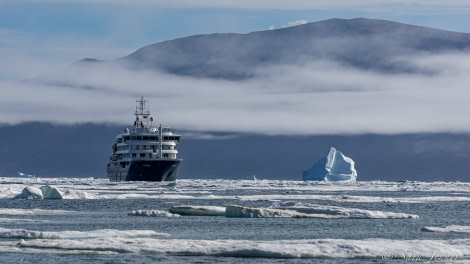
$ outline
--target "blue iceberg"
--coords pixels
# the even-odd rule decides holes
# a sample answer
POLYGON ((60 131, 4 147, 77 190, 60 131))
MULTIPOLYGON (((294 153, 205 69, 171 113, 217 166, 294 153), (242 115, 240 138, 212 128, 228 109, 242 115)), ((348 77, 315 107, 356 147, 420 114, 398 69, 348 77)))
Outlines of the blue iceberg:
POLYGON ((350 158, 345 156, 339 151, 338 151, 332 146, 328 154, 328 155, 317 160, 311 167, 307 169, 302 172, 302 179, 305 181, 342 181, 355 182, 357 177, 357 172, 354 167, 354 161, 350 158))

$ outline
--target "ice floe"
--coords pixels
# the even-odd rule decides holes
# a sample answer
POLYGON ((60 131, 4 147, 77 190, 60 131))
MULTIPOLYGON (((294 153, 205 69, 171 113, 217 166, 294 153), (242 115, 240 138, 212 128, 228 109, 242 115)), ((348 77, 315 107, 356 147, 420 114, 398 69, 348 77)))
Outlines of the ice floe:
POLYGON ((252 218, 266 218, 283 217, 287 217, 291 218, 296 217, 308 217, 307 214, 303 214, 295 211, 270 208, 252 208, 236 205, 227 205, 226 207, 225 216, 228 217, 252 218))
POLYGON ((21 193, 14 198, 19 199, 43 199, 43 195, 41 190, 38 188, 37 188, 30 186, 26 186, 21 193))
POLYGON ((159 233, 152 230, 125 230, 105 229, 89 231, 70 231, 54 232, 38 231, 22 229, 10 229, 0 228, 0 238, 9 238, 32 239, 76 239, 99 238, 104 238, 127 237, 129 238, 134 237, 165 237, 170 235, 164 233, 159 233))
POLYGON ((324 182, 265 180, 223 180, 219 179, 211 180, 178 180, 171 185, 159 183, 140 182, 110 183, 108 179, 72 178, 14 178, 0 177, 0 199, 12 199, 17 198, 28 199, 50 199, 54 198, 71 199, 141 199, 178 200, 242 200, 246 201, 265 200, 325 200, 341 202, 362 203, 424 203, 446 201, 455 201, 470 202, 468 191, 470 187, 470 183, 456 182, 415 182, 411 181, 399 182, 370 181, 364 182, 359 181, 352 184, 339 184, 324 182), (414 192, 418 195, 407 196, 395 195, 389 196, 391 192, 414 192), (375 195, 365 195, 354 192, 366 192, 374 190, 375 195), (235 190, 242 190, 245 195, 237 195, 235 190), (429 195, 428 192, 439 192, 439 195, 429 195), (40 191, 48 186, 48 190, 40 191))
POLYGON ((35 178, 36 176, 32 174, 23 173, 21 172, 17 172, 17 177, 22 178, 35 178))
POLYGON ((226 205, 225 207, 213 206, 174 206, 169 208, 169 212, 154 210, 134 210, 128 213, 129 216, 153 216, 170 217, 182 215, 183 216, 220 216, 240 218, 274 218, 278 217, 291 218, 340 218, 363 219, 408 219, 406 218, 416 219, 420 217, 414 214, 400 213, 359 209, 355 208, 349 208, 334 206, 318 205, 305 203, 284 202, 267 208, 254 208, 237 205, 226 205))
POLYGON ((24 188, 20 195, 15 196, 16 199, 63 199, 63 194, 56 188, 46 185, 47 186, 42 186, 38 188, 32 186, 28 186, 24 188))
POLYGON ((47 186, 41 186, 40 189, 43 195, 44 199, 63 199, 63 195, 61 191, 49 185, 45 185, 47 186))
MULTIPOLYGON (((40 187, 49 186, 59 191, 63 199, 114 199, 150 199, 144 208, 155 201, 155 210, 140 210, 140 204, 131 200, 128 204, 134 206, 112 213, 121 214, 119 221, 152 223, 143 229, 156 230, 126 230, 102 229, 85 231, 94 225, 88 225, 79 231, 68 230, 60 231, 62 227, 53 226, 56 219, 65 219, 61 214, 73 214, 82 215, 86 212, 47 209, 68 207, 43 207, 52 204, 66 204, 62 201, 3 200, 4 207, 9 207, 11 202, 22 206, 17 208, 0 208, 2 227, 9 226, 13 229, 0 228, 0 254, 7 252, 67 254, 115 254, 119 253, 144 254, 158 254, 184 256, 219 256, 242 257, 335 259, 342 258, 354 260, 368 258, 377 263, 392 259, 396 262, 407 262, 415 256, 421 258, 417 263, 444 261, 446 263, 467 263, 470 259, 470 240, 467 235, 469 228, 466 221, 429 222, 432 212, 424 211, 425 206, 413 206, 405 203, 459 202, 463 209, 470 200, 470 183, 458 182, 394 182, 374 181, 339 184, 324 182, 288 181, 278 180, 179 180, 173 185, 143 182, 111 183, 106 179, 0 178, 0 199, 13 199, 27 189, 29 193, 50 197, 58 196, 51 191, 40 187), (284 240, 237 237, 242 239, 215 239, 192 233, 187 239, 171 225, 176 221, 183 225, 187 223, 208 224, 217 222, 269 224, 273 222, 310 224, 315 225, 319 222, 334 222, 334 226, 350 222, 371 222, 375 224, 389 223, 412 226, 410 230, 418 234, 410 239, 422 237, 423 239, 410 240, 375 238, 376 234, 356 239, 294 239, 284 240), (223 217, 300 218, 357 218, 374 219, 403 218, 403 220, 380 220, 262 219, 222 219, 223 217), (21 221, 47 221, 29 226, 33 230, 13 228, 26 226, 21 221), (171 228, 159 230, 161 222, 170 224, 171 228), (182 217, 167 219, 182 214, 202 217, 182 217), (420 228, 429 232, 448 232, 442 234, 420 232, 420 228), (431 227, 440 223, 448 227, 431 227), (420 213, 420 220, 415 220, 418 216, 410 213, 420 213), (31 208, 37 204, 45 209, 31 208), (50 214, 60 218, 42 217, 50 214), (156 217, 144 219, 136 216, 156 217), (175 234, 175 238, 164 232, 175 234), (455 223, 467 226, 449 225, 455 223)), ((313 232, 301 238, 318 238, 313 232)), ((90 217, 99 215, 93 208, 90 217)))
POLYGON ((31 230, 19 229, 8 229, 0 228, 0 238, 11 238, 32 239, 52 239, 63 238, 60 234, 52 232, 30 231, 31 230))
POLYGON ((181 216, 179 214, 175 214, 160 210, 133 210, 129 212, 128 211, 128 216, 142 216, 161 217, 177 217, 181 216))
POLYGON ((424 227, 423 226, 422 231, 433 232, 443 232, 462 233, 470 233, 470 226, 466 226, 450 225, 452 226, 447 226, 443 228, 439 227, 424 227))
POLYGON ((226 209, 225 207, 213 206, 174 206, 170 208, 169 207, 169 212, 176 214, 182 215, 199 216, 224 216, 225 214, 226 209))
POLYGON ((378 211, 353 208, 347 208, 335 206, 330 206, 310 204, 286 202, 274 207, 268 208, 251 208, 235 205, 227 205, 225 215, 228 217, 240 217, 257 218, 274 217, 311 218, 343 218, 366 219, 380 219, 419 218, 419 216, 412 214, 378 211))
POLYGON ((0 208, 0 215, 32 215, 53 214, 64 214, 73 212, 74 211, 58 210, 50 210, 35 208, 29 209, 9 208, 0 208))
POLYGON ((47 220, 32 219, 20 218, 0 218, 0 223, 17 223, 15 224, 22 223, 32 223, 47 222, 47 220))
POLYGON ((343 259, 374 259, 378 261, 406 261, 413 257, 420 262, 445 260, 452 261, 470 258, 470 239, 448 240, 409 240, 375 239, 354 240, 342 239, 279 240, 269 241, 245 240, 201 240, 171 239, 149 236, 151 231, 143 231, 140 237, 125 233, 110 237, 106 236, 97 236, 98 232, 82 232, 82 237, 69 237, 63 233, 62 238, 50 239, 22 239, 16 244, 24 251, 41 249, 44 253, 48 250, 67 252, 86 252, 104 254, 126 253, 147 254, 166 254, 184 256, 210 256, 243 257, 282 258, 343 259))

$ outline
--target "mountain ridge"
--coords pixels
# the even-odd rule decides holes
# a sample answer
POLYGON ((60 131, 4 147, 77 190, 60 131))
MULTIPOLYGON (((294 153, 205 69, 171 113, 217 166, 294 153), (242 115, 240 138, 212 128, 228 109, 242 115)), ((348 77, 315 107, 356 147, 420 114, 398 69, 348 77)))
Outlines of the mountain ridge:
POLYGON ((303 61, 329 60, 369 70, 404 72, 409 72, 410 68, 404 67, 400 69, 392 59, 396 57, 421 52, 437 52, 470 50, 470 34, 454 32, 381 20, 359 18, 350 20, 342 19, 333 19, 309 23, 287 28, 252 32, 244 34, 224 33, 197 35, 151 44, 143 47, 128 55, 117 60, 132 68, 158 69, 168 73, 198 77, 229 79, 242 79, 251 78, 258 67, 263 67, 271 65, 297 63, 303 61), (221 62, 229 62, 227 66, 221 62))
POLYGON ((76 62, 57 73, 48 74, 30 81, 53 85, 57 83, 66 86, 73 86, 73 84, 63 84, 64 80, 56 81, 63 75, 72 76, 88 66, 94 67, 98 64, 104 67, 112 68, 117 65, 133 71, 145 70, 152 72, 160 72, 187 77, 233 80, 243 80, 256 77, 260 70, 268 67, 286 65, 300 65, 307 68, 309 63, 321 61, 330 61, 353 68, 384 73, 404 73, 433 74, 433 72, 404 62, 398 59, 405 57, 428 53, 455 52, 470 51, 470 34, 401 23, 386 20, 362 18, 346 19, 334 18, 280 29, 257 31, 242 34, 236 33, 217 33, 193 35, 155 43, 144 46, 125 56, 108 61, 86 58, 76 62))

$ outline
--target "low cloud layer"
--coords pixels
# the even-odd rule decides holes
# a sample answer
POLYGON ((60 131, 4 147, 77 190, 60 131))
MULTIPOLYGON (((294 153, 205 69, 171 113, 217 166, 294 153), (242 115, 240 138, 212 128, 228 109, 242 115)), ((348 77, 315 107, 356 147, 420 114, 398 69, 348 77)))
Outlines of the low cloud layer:
POLYGON ((64 66, 82 58, 90 57, 104 59, 111 59, 131 53, 133 49, 110 47, 103 41, 67 36, 40 38, 39 41, 36 36, 27 36, 18 31, 2 29, 0 25, 0 83, 31 78, 50 72, 56 71, 64 66))
POLYGON ((298 20, 290 22, 289 21, 286 25, 282 26, 282 28, 286 28, 295 26, 302 25, 308 23, 308 21, 303 19, 304 20, 298 20))
POLYGON ((319 61, 301 65, 278 66, 260 69, 255 78, 242 81, 229 81, 183 77, 153 72, 136 72, 117 67, 102 67, 99 63, 89 67, 78 69, 74 75, 60 73, 53 78, 55 82, 71 86, 57 86, 26 83, 2 84, 0 102, 0 123, 12 124, 30 121, 44 121, 73 124, 86 122, 132 124, 136 99, 142 95, 149 99, 150 109, 156 121, 171 126, 176 130, 250 132, 273 134, 383 133, 387 134, 419 132, 470 132, 470 124, 468 120, 470 92, 468 85, 470 81, 470 54, 440 54, 401 59, 407 63, 432 70, 436 74, 388 74, 351 68, 331 62, 319 61))

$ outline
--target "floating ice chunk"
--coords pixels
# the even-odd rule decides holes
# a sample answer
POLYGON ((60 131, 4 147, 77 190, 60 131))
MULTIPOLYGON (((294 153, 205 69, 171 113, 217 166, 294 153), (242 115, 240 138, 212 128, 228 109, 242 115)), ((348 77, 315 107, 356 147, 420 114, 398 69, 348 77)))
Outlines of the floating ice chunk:
POLYGON ((60 235, 52 232, 48 232, 34 231, 23 229, 8 229, 0 228, 0 238, 6 238, 11 239, 11 238, 32 239, 55 239, 62 238, 60 235))
POLYGON ((128 211, 128 216, 142 216, 161 217, 178 217, 181 215, 177 214, 173 214, 165 211, 157 210, 134 210, 129 212, 128 211))
POLYGON ((91 239, 95 238, 104 239, 113 239, 117 237, 124 238, 144 238, 163 237, 167 237, 170 235, 166 233, 158 233, 152 230, 125 230, 107 229, 103 229, 87 231, 76 231, 68 230, 57 232, 46 232, 23 229, 10 229, 0 228, 0 238, 12 239, 16 238, 23 239, 39 239, 43 240, 52 239, 56 240, 59 239, 68 239, 72 240, 83 239, 91 239))
POLYGON ((16 196, 15 199, 43 199, 43 195, 41 190, 38 188, 30 186, 28 186, 23 189, 22 193, 16 196))
POLYGON ((26 223, 44 223, 48 221, 46 220, 33 219, 21 218, 0 218, 0 224, 5 223, 13 224, 26 223))
POLYGON ((213 206, 174 206, 169 209, 170 212, 176 214, 190 216, 224 216, 226 208, 225 207, 213 206))
POLYGON ((309 217, 332 218, 344 218, 367 219, 391 219, 414 218, 419 218, 418 215, 403 213, 387 212, 385 211, 369 210, 354 208, 350 208, 335 206, 320 205, 298 202, 300 203, 284 202, 275 207, 279 209, 285 209, 290 210, 309 215, 309 217))
POLYGON ((225 217, 252 218, 270 218, 283 217, 287 218, 300 217, 308 217, 300 213, 294 211, 277 209, 267 208, 251 208, 235 205, 227 205, 225 211, 225 217))
MULTIPOLYGON (((146 237, 129 239, 125 237, 101 237, 92 239, 30 240, 22 240, 16 244, 23 250, 44 250, 59 250, 76 254, 78 252, 88 252, 101 254, 108 253, 165 254, 179 256, 209 256, 249 258, 283 258, 279 262, 288 262, 288 259, 294 259, 298 262, 323 262, 338 263, 342 262, 351 263, 361 262, 361 260, 368 259, 372 262, 383 263, 378 260, 390 260, 389 263, 405 263, 404 259, 409 253, 420 257, 422 261, 410 261, 410 263, 461 263, 467 263, 470 256, 470 239, 450 240, 409 240, 373 238, 360 240, 356 239, 317 239, 295 240, 232 240, 214 239, 210 240, 150 238, 146 237), (299 258, 308 258, 308 261, 299 261, 299 258), (449 256, 446 260, 439 256, 449 256), (337 259, 346 259, 342 261, 337 259)), ((246 260, 241 260, 237 262, 246 262, 246 260)))
POLYGON ((379 211, 368 210, 353 208, 347 208, 334 206, 330 206, 307 204, 286 202, 288 203, 283 203, 279 206, 267 208, 251 208, 235 205, 227 205, 225 213, 226 217, 257 218, 287 217, 290 218, 302 218, 306 217, 311 218, 344 218, 367 219, 394 219, 419 218, 419 216, 411 214, 379 211))
POLYGON ((90 239, 97 238, 101 240, 103 239, 128 238, 144 238, 163 237, 167 237, 171 235, 164 233, 159 233, 152 230, 128 230, 106 229, 97 229, 99 230, 81 231, 74 231, 70 230, 66 231, 61 231, 60 234, 63 238, 68 239, 90 239))
POLYGON ((327 156, 326 156, 319 159, 309 168, 302 172, 302 177, 304 181, 310 180, 311 181, 344 181, 355 182, 357 177, 357 172, 354 167, 355 163, 351 158, 345 156, 339 151, 338 151, 332 146, 327 156))
POLYGON ((63 199, 63 196, 61 192, 57 189, 48 185, 38 188, 30 186, 24 188, 21 194, 15 196, 15 199, 63 199))
POLYGON ((41 191, 44 199, 63 199, 63 194, 56 188, 46 185, 46 186, 39 187, 41 191))
POLYGON ((5 215, 35 215, 54 214, 64 214, 73 212, 74 211, 58 210, 48 210, 35 208, 33 209, 26 209, 0 208, 0 215, 4 216, 5 215))
POLYGON ((462 226, 452 225, 450 226, 446 226, 445 228, 435 227, 424 227, 421 229, 422 231, 433 232, 443 232, 462 233, 470 233, 470 226, 462 226))
MULTIPOLYGON (((98 197, 99 196, 95 193, 91 193, 82 191, 68 189, 68 190, 65 191, 64 196, 63 194, 64 199, 97 199, 98 197)), ((105 196, 101 196, 101 197, 106 198, 105 196)))
POLYGON ((35 175, 23 173, 22 172, 18 172, 17 175, 17 177, 22 178, 35 178, 35 175))

